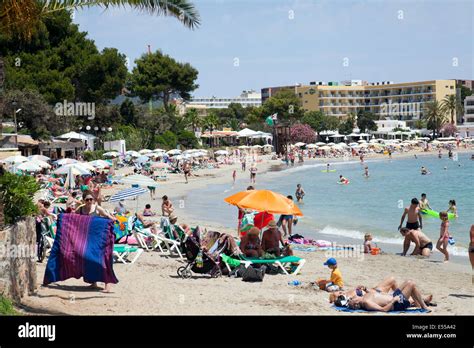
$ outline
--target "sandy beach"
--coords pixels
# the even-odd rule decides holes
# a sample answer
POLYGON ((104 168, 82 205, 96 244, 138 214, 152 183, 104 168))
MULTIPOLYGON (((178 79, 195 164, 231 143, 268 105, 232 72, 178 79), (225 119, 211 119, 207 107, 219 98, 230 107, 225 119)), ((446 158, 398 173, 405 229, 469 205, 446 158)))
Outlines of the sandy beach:
MULTIPOLYGON (((23 308, 26 313, 40 314, 91 315, 208 315, 270 315, 274 314, 333 315, 356 315, 338 312, 329 305, 327 292, 313 289, 308 283, 322 277, 328 278, 330 271, 322 264, 329 255, 322 251, 306 252, 297 250, 294 254, 307 260, 301 274, 296 276, 266 275, 262 283, 248 283, 226 276, 215 279, 196 274, 190 279, 180 279, 175 270, 185 262, 156 252, 144 252, 135 264, 128 265, 116 263, 113 267, 120 282, 113 287, 113 293, 106 294, 88 289, 82 280, 70 280, 46 287, 40 287, 35 295, 24 299, 23 308), (288 281, 299 279, 303 285, 296 287, 287 285, 288 281)), ((347 257, 337 256, 339 266, 345 281, 345 288, 352 288, 360 284, 372 287, 388 276, 394 276, 399 283, 408 279, 414 280, 423 294, 432 294, 437 305, 429 315, 453 314, 460 315, 472 315, 474 311, 474 297, 472 273, 467 258, 465 264, 450 263, 446 264, 438 261, 388 254, 374 256, 359 254, 347 257)), ((169 175, 169 179, 157 188, 157 200, 152 201, 148 195, 140 197, 139 206, 150 203, 155 210, 159 209, 162 194, 167 194, 177 208, 176 212, 182 222, 236 235, 236 232, 212 222, 191 218, 184 207, 179 206, 179 200, 190 191, 221 183, 232 182, 232 171, 236 168, 240 179, 240 163, 213 170, 201 170, 186 185, 183 175, 169 175)), ((259 173, 272 170, 274 166, 281 166, 281 161, 263 157, 263 161, 258 164, 259 173)), ((38 284, 42 283, 45 263, 38 265, 38 284)), ((119 186, 103 191, 107 196, 124 187, 119 186)), ((411 152, 394 156, 394 160, 415 154, 411 152)), ((416 152, 417 156, 435 155, 434 151, 427 153, 416 152)), ((327 162, 326 158, 311 161, 327 162)), ((112 209, 111 205, 105 203, 105 208, 112 209)), ((130 202, 129 207, 134 207, 135 202, 130 202)), ((382 157, 376 155, 369 158, 382 157)))

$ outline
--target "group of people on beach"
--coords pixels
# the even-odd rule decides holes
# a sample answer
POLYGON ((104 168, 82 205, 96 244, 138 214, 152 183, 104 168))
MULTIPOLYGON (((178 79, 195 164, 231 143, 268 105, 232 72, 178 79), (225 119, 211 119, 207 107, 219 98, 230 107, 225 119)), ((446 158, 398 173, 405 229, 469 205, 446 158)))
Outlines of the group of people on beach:
MULTIPOLYGON (((422 193, 420 201, 415 197, 411 200, 411 204, 404 209, 398 229, 404 238, 403 250, 402 255, 405 256, 409 250, 411 242, 415 244, 414 250, 411 255, 421 255, 426 257, 430 256, 433 249, 433 242, 422 232, 423 226, 423 220, 422 215, 431 209, 426 193, 422 193), (405 227, 402 226, 406 217, 407 221, 405 227)), ((448 245, 455 243, 449 232, 449 214, 453 214, 454 217, 457 217, 457 209, 455 200, 450 200, 448 209, 439 213, 439 217, 441 221, 439 237, 435 247, 444 255, 444 262, 448 262, 449 258, 448 245)))

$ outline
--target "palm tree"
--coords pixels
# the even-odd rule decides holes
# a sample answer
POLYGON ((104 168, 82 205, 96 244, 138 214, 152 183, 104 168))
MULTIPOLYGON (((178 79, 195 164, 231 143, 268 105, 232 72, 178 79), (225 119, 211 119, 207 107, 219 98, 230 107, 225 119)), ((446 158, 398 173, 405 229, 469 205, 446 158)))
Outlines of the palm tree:
MULTIPOLYGON (((65 10, 69 11, 96 6, 106 9, 113 7, 124 7, 128 6, 137 11, 154 15, 161 15, 175 17, 187 28, 194 29, 200 25, 200 18, 199 14, 192 3, 187 0, 81 0, 0 0, 0 32, 7 38, 12 38, 22 40, 28 42, 37 28, 42 18, 55 12, 65 10)), ((3 65, 3 57, 0 56, 0 93, 2 86, 2 81, 5 77, 5 71, 3 65)))
POLYGON ((446 96, 442 101, 441 104, 441 108, 443 112, 450 115, 451 124, 454 124, 454 117, 455 113, 457 113, 462 114, 462 110, 463 108, 462 104, 455 94, 454 94, 446 96))
POLYGON ((211 111, 208 115, 204 118, 203 123, 204 128, 209 130, 210 132, 211 137, 210 138, 210 144, 211 148, 213 146, 212 135, 213 130, 220 125, 220 120, 215 113, 211 111))
POLYGON ((187 110, 184 116, 187 122, 187 125, 192 127, 193 132, 194 132, 198 129, 197 128, 201 127, 203 120, 199 114, 198 113, 197 109, 193 108, 192 108, 188 110, 187 110))
POLYGON ((425 104, 424 117, 427 123, 427 127, 433 130, 433 137, 434 139, 438 133, 439 136, 439 132, 441 128, 447 121, 445 110, 443 110, 441 103, 437 101, 433 101, 425 104))
POLYGON ((106 9, 113 7, 124 7, 128 6, 143 13, 148 13, 154 15, 162 15, 175 17, 187 27, 193 29, 200 25, 200 17, 193 4, 186 0, 81 0, 3 0, 0 5, 0 31, 5 35, 29 40, 43 17, 55 12, 63 10, 74 10, 96 6, 106 9))
POLYGON ((227 126, 231 128, 232 130, 237 131, 238 131, 240 124, 239 120, 238 119, 234 117, 227 120, 227 126))

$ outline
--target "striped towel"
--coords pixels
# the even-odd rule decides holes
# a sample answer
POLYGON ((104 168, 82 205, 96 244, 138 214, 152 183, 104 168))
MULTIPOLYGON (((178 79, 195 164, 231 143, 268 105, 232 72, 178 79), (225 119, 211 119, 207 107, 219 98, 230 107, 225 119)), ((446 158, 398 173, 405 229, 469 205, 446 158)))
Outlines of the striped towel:
POLYGON ((113 251, 115 236, 113 229, 113 222, 109 219, 99 217, 74 214, 60 214, 58 222, 58 226, 56 236, 46 268, 43 285, 72 278, 78 279, 83 276, 85 282, 90 283, 96 282, 113 283, 118 282, 113 270, 113 251))

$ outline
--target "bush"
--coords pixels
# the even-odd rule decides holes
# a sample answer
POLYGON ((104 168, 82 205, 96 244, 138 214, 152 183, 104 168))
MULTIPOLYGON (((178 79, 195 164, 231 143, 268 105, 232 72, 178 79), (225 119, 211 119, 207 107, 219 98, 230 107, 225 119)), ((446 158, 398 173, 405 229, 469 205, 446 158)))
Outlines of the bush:
POLYGON ((186 130, 184 130, 178 133, 178 143, 187 148, 196 148, 198 145, 198 141, 194 133, 190 131, 186 130))
POLYGON ((6 224, 11 224, 23 217, 32 215, 37 212, 36 206, 33 202, 32 198, 34 194, 39 188, 39 186, 33 177, 29 176, 20 176, 6 172, 0 176, 0 199, 4 206, 4 216, 6 224))
POLYGON ((103 154, 107 151, 101 150, 97 150, 95 151, 84 151, 83 156, 84 160, 89 161, 91 161, 101 159, 102 159, 103 154))
POLYGON ((0 315, 17 315, 18 313, 16 312, 12 303, 9 299, 2 296, 0 296, 0 315))
POLYGON ((167 130, 160 135, 158 135, 154 137, 155 147, 162 147, 172 149, 172 148, 176 148, 178 141, 178 137, 171 131, 167 130))

